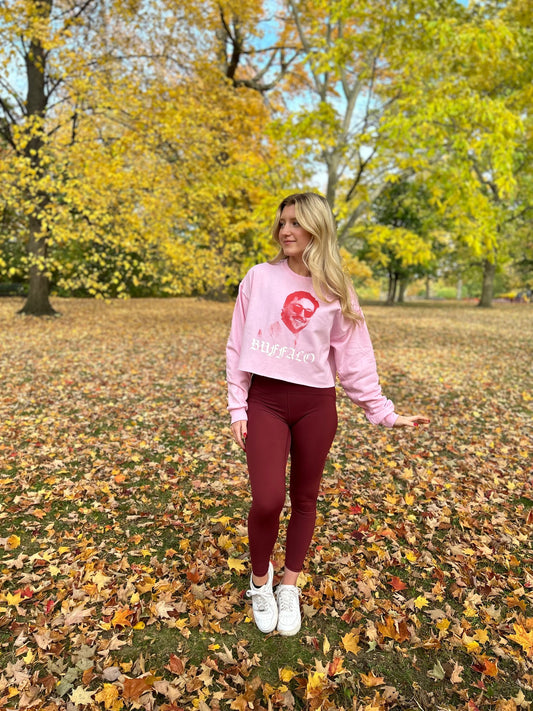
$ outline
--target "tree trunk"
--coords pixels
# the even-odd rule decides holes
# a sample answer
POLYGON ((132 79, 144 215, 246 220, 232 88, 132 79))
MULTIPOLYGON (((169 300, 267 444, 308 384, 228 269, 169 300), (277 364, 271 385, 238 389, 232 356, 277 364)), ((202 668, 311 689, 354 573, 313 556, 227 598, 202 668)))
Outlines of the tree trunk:
POLYGON ((496 264, 486 259, 483 266, 483 275, 482 290, 480 300, 478 306, 486 308, 491 307, 492 303, 494 288, 494 280, 496 269, 496 264))
POLYGON ((463 281, 462 277, 458 277, 456 289, 456 300, 460 300, 462 299, 463 281))
POLYGON ((406 279, 401 279, 399 283, 398 303, 405 303, 405 295, 408 284, 408 280, 406 279))
POLYGON ((426 285, 425 292, 426 290, 425 297, 428 301, 431 297, 431 281, 429 276, 430 275, 426 276, 426 285))
POLYGON ((393 305, 396 297, 397 281, 398 283, 397 274, 395 273, 389 273, 389 282, 387 299, 386 304, 389 305, 393 305))
MULTIPOLYGON (((23 153, 31 166, 34 176, 35 184, 27 196, 33 205, 33 212, 30 216, 28 225, 29 233, 27 250, 30 262, 28 298, 19 313, 39 316, 56 314, 49 300, 49 283, 46 275, 47 231, 43 226, 41 214, 50 198, 42 189, 40 183, 45 173, 43 165, 44 137, 44 122, 48 99, 46 87, 46 68, 47 54, 40 38, 33 37, 25 57, 28 88, 27 92, 26 107, 30 136, 23 153)), ((51 15, 53 0, 41 0, 36 6, 39 15, 45 20, 51 15)))
POLYGON ((28 251, 30 262, 28 295, 24 305, 18 313, 22 314, 40 316, 57 314, 50 303, 49 298, 49 287, 48 278, 43 271, 42 265, 46 258, 46 238, 41 236, 41 221, 36 216, 31 216, 29 221, 30 223, 30 235, 28 245, 28 251))

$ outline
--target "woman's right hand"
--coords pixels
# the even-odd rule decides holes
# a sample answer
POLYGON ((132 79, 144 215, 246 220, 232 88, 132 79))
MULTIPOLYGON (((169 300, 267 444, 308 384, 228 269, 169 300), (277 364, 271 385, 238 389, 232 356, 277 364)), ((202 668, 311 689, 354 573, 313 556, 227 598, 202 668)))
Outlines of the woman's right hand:
POLYGON ((234 440, 238 445, 241 449, 246 450, 247 424, 246 420, 235 421, 231 426, 232 434, 234 440))

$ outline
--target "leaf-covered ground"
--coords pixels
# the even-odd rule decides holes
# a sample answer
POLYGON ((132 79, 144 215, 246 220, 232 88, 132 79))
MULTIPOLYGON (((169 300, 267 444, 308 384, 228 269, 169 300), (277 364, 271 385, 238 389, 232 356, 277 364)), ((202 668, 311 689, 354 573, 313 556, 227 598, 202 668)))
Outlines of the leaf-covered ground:
MULTIPOLYGON (((297 638, 259 634, 250 618, 246 522, 248 490, 243 456, 231 442, 225 408, 224 351, 232 305, 190 300, 112 302, 58 301, 61 318, 37 319, 15 316, 18 300, 0 301, 0 709, 66 709, 297 709, 521 711, 530 707, 533 687, 533 487, 531 465, 531 401, 532 307, 502 304, 487 312, 468 305, 366 307, 384 389, 404 413, 425 412, 433 419, 430 427, 407 432, 374 427, 339 393, 340 425, 320 491, 318 526, 302 579, 304 622, 297 638)), ((277 571, 282 569, 283 549, 274 552, 277 571)))

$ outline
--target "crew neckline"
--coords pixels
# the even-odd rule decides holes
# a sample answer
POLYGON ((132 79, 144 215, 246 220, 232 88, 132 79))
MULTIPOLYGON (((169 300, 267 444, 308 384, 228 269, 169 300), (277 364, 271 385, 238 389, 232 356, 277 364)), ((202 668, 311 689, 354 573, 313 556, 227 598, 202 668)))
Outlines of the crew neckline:
POLYGON ((303 275, 296 272, 291 268, 288 262, 287 258, 281 261, 284 263, 286 267, 292 275, 305 279, 312 279, 311 275, 303 275))

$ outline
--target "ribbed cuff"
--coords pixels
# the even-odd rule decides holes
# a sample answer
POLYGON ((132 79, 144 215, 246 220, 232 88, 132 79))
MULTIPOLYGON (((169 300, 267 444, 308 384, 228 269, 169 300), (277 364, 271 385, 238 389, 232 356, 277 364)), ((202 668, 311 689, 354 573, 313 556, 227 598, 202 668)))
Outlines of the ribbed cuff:
POLYGON ((237 421, 247 421, 247 412, 246 408, 235 409, 230 411, 231 420, 231 424, 237 421))
POLYGON ((395 412, 391 412, 393 413, 388 414, 381 422, 380 424, 386 427, 392 428, 397 420, 398 416, 395 412))

